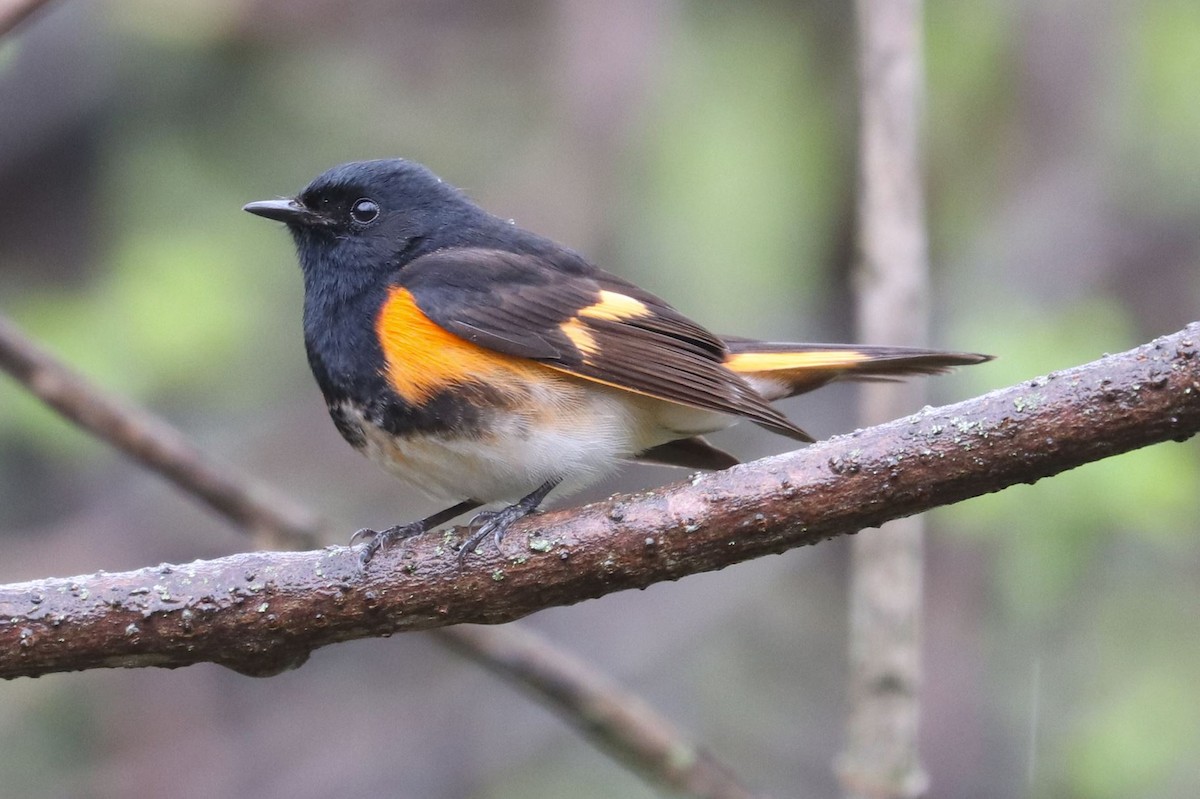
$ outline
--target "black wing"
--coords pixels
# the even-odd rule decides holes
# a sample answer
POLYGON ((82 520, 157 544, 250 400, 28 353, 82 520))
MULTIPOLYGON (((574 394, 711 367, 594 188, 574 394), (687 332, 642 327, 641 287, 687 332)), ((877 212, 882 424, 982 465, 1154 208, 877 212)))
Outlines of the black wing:
POLYGON ((568 269, 555 265, 553 253, 535 255, 480 248, 454 248, 419 257, 399 271, 397 283, 410 291, 421 311, 441 328, 481 346, 510 355, 531 359, 582 378, 679 404, 741 416, 781 434, 809 442, 811 438, 785 418, 741 378, 722 364, 728 351, 722 341, 656 297, 619 278, 595 269, 581 269, 574 257, 568 269))

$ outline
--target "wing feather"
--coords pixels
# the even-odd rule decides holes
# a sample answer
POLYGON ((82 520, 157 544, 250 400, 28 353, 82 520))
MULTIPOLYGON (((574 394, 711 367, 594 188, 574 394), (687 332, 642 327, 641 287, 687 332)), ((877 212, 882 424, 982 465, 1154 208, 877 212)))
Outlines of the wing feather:
POLYGON ((556 265, 553 252, 533 254, 476 248, 455 248, 432 253, 414 260, 400 271, 396 282, 410 291, 422 312, 438 326, 480 346, 506 354, 531 359, 575 376, 671 402, 744 417, 769 429, 800 440, 811 440, 724 363, 729 353, 724 342, 653 295, 599 269, 581 270, 574 259, 569 269, 556 265))

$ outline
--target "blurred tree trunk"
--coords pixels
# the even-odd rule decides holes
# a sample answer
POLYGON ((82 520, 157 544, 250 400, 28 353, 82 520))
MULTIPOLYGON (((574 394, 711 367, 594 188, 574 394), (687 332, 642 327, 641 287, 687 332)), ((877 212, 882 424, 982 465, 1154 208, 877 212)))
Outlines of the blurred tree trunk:
MULTIPOLYGON (((858 228, 859 260, 857 278, 860 339, 866 342, 921 346, 927 343, 928 295, 927 253, 919 149, 923 73, 920 0, 857 0, 860 71, 860 106, 858 228)), ((846 745, 839 769, 846 797, 914 797, 924 795, 928 783, 918 755, 918 702, 924 523, 917 516, 887 523, 879 534, 854 538, 850 606, 850 709, 846 745)), ((923 404, 923 383, 916 382, 866 385, 862 391, 861 422, 866 427, 903 415, 923 404)))

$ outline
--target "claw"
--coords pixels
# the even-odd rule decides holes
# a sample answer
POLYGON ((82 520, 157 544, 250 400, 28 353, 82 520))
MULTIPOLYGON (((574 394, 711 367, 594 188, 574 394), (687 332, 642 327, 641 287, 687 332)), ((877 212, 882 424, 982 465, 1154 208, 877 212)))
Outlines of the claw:
MULTIPOLYGON (((475 551, 478 545, 486 536, 486 531, 481 534, 479 531, 474 531, 464 542, 459 549, 457 557, 458 563, 460 570, 464 566, 466 557, 470 553, 475 551)), ((474 524, 474 519, 467 528, 472 529, 474 524)))
POLYGON ((365 528, 356 532, 351 539, 351 545, 361 538, 366 541, 360 556, 360 562, 365 567, 379 550, 398 540, 404 542, 427 531, 429 525, 423 520, 403 525, 396 525, 381 531, 376 531, 365 528))
POLYGON ((474 552, 477 546, 490 534, 493 538, 498 550, 506 531, 513 523, 533 513, 535 509, 521 502, 495 511, 482 511, 471 520, 468 528, 473 530, 459 550, 458 556, 460 568, 464 562, 467 554, 474 552))
POLYGON ((458 554, 458 560, 460 568, 464 565, 467 554, 475 551, 477 547, 488 535, 492 533, 498 549, 508 525, 525 514, 521 512, 506 519, 506 511, 519 510, 518 506, 513 505, 498 511, 483 511, 475 516, 467 526, 472 532, 459 549, 458 554))
POLYGON ((459 550, 458 559, 460 570, 463 566, 467 554, 474 551, 477 545, 490 533, 493 537, 498 549, 506 530, 515 522, 536 511, 548 493, 559 483, 558 478, 547 482, 516 503, 495 511, 482 511, 473 518, 469 526, 473 531, 459 550))
POLYGON ((471 540, 481 540, 491 533, 498 549, 509 526, 531 512, 520 505, 515 504, 496 511, 483 511, 476 515, 469 525, 476 531, 472 536, 471 540))
POLYGON ((361 528, 352 535, 348 544, 349 546, 353 546, 361 540, 369 542, 375 538, 380 534, 378 531, 368 528, 361 528))
POLYGON ((401 525, 396 525, 382 531, 376 531, 366 528, 358 530, 350 539, 350 546, 361 540, 365 542, 360 558, 361 564, 365 567, 379 550, 397 540, 404 542, 416 536, 421 535, 461 514, 479 507, 480 503, 474 500, 465 500, 455 505, 433 514, 419 521, 401 525))

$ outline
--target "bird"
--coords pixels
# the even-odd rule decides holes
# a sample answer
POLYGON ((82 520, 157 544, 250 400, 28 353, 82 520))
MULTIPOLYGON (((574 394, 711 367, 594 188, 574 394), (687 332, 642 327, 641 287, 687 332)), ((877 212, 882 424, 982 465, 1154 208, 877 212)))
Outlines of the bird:
POLYGON ((991 358, 984 354, 889 346, 785 343, 714 334, 650 292, 600 268, 578 252, 485 211, 460 190, 415 161, 396 158, 345 163, 320 174, 294 197, 248 203, 243 210, 284 224, 294 241, 304 281, 303 330, 308 361, 335 427, 350 445, 389 472, 449 506, 420 520, 355 533, 364 567, 382 547, 418 536, 471 511, 478 511, 459 550, 459 563, 490 535, 498 547, 511 524, 537 510, 552 490, 563 496, 598 481, 630 460, 712 471, 734 466, 738 460, 702 438, 742 419, 801 443, 815 440, 771 404, 838 380, 874 380, 940 373, 991 358))

